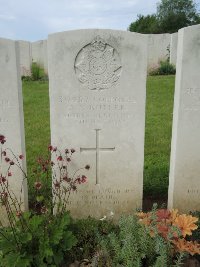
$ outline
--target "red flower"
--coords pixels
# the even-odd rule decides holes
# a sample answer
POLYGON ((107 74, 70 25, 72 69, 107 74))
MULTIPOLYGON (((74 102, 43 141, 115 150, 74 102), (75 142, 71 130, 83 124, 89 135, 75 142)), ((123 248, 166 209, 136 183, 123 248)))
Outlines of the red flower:
POLYGON ((7 156, 5 159, 6 162, 9 162, 10 160, 7 156))
POLYGON ((49 145, 48 148, 49 151, 52 151, 53 150, 53 146, 51 145, 49 145))
POLYGON ((20 211, 18 211, 17 210, 16 215, 18 218, 22 216, 22 212, 20 211))
POLYGON ((21 155, 19 155, 19 159, 22 159, 20 160, 24 159, 24 157, 21 153, 21 155))
POLYGON ((81 180, 82 183, 85 183, 87 181, 87 177, 84 175, 82 175, 81 180))
POLYGON ((56 180, 55 184, 54 182, 55 189, 59 189, 60 187, 60 182, 59 182, 56 180))
POLYGON ((10 172, 8 172, 8 176, 12 176, 12 173, 10 172))
POLYGON ((58 156, 57 160, 60 161, 64 160, 63 159, 62 156, 58 156))
POLYGON ((0 178, 0 184, 3 183, 4 183, 8 180, 5 179, 7 178, 1 175, 0 178))
POLYGON ((71 180, 71 178, 69 178, 66 176, 62 178, 64 179, 63 180, 67 182, 70 182, 71 180))
POLYGON ((7 141, 6 140, 4 135, 0 135, 0 143, 3 144, 7 141))
POLYGON ((34 185, 36 190, 40 190, 42 187, 42 183, 38 181, 37 182, 36 181, 34 185))

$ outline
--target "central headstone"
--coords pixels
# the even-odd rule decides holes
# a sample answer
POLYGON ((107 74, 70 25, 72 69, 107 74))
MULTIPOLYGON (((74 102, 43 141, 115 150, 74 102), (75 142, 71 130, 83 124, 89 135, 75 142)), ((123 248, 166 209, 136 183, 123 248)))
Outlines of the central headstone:
POLYGON ((69 203, 67 207, 75 217, 85 217, 89 215, 98 218, 113 212, 117 217, 124 213, 131 213, 136 208, 142 208, 143 177, 144 139, 146 79, 147 59, 147 43, 146 36, 139 34, 119 31, 105 30, 79 30, 50 35, 48 41, 48 54, 50 89, 51 123, 51 135, 52 145, 57 146, 62 152, 66 148, 74 148, 77 152, 71 165, 73 171, 88 164, 92 167, 87 174, 88 182, 79 186, 76 192, 70 195, 69 203))

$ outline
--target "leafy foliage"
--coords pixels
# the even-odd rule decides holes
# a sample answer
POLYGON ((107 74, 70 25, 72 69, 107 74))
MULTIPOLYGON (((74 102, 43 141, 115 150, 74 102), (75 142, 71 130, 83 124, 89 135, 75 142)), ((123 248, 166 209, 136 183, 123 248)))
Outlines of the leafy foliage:
POLYGON ((70 221, 70 216, 66 211, 66 207, 71 191, 75 191, 79 185, 86 182, 87 177, 79 174, 81 169, 89 170, 90 166, 88 165, 77 170, 70 176, 69 166, 72 160, 72 156, 75 152, 75 149, 65 149, 64 156, 57 148, 50 145, 48 148, 51 153, 47 159, 38 158, 38 169, 33 172, 36 180, 34 184, 35 191, 34 195, 35 199, 30 212, 24 212, 20 198, 16 197, 10 186, 10 180, 16 168, 20 169, 26 181, 27 176, 23 169, 23 164, 19 161, 25 159, 23 155, 16 156, 10 148, 5 147, 6 137, 0 134, 0 150, 1 154, 0 161, 0 208, 5 210, 7 221, 6 227, 0 219, 0 267, 42 266, 62 266, 65 260, 67 253, 76 242, 76 238, 69 229, 70 221), (53 176, 54 181, 50 191, 45 190, 45 185, 48 185, 48 178, 53 176), (56 217, 52 214, 56 211, 56 217), (55 197, 52 197, 52 191, 55 197))
POLYGON ((9 267, 48 266, 59 266, 62 264, 67 253, 76 243, 76 239, 70 230, 69 232, 70 217, 68 213, 65 213, 59 216, 54 216, 50 214, 34 215, 29 212, 24 212, 15 225, 15 234, 14 236, 12 227, 0 228, 0 249, 2 254, 0 264, 1 267, 9 267))
POLYGON ((74 232, 76 237, 78 241, 75 247, 70 252, 70 258, 74 260, 80 260, 88 258, 91 259, 99 249, 99 246, 100 240, 104 239, 109 233, 113 232, 117 233, 119 229, 117 225, 113 224, 112 221, 102 220, 104 221, 94 219, 94 218, 89 217, 86 219, 75 220, 71 227, 72 231, 74 232))
POLYGON ((108 237, 101 242, 102 251, 102 255, 101 260, 105 257, 107 262, 113 263, 108 266, 125 266, 129 267, 136 266, 154 266, 159 267, 170 266, 170 263, 172 260, 170 253, 171 247, 169 243, 165 242, 161 236, 157 235, 153 239, 150 235, 149 230, 139 223, 136 216, 130 216, 126 217, 121 217, 119 224, 119 234, 113 233, 109 234, 108 237))
POLYGON ((158 24, 157 18, 155 14, 151 14, 153 15, 148 15, 146 16, 142 15, 138 15, 137 20, 135 22, 131 23, 128 29, 132 32, 136 32, 148 34, 151 33, 159 33, 158 24))
POLYGON ((32 62, 31 67, 31 75, 23 76, 20 78, 24 81, 30 82, 31 81, 48 81, 48 76, 45 72, 43 67, 39 64, 35 62, 32 62))
POLYGON ((196 24, 198 24, 199 16, 197 12, 196 5, 194 1, 192 0, 173 0, 175 1, 167 0, 163 0, 158 4, 157 9, 157 16, 160 28, 162 29, 162 32, 167 32, 171 33, 176 32, 181 28, 196 24))
POLYGON ((200 15, 198 14, 195 1, 191 0, 161 0, 157 5, 157 10, 156 14, 148 15, 147 16, 139 15, 136 21, 130 24, 129 29, 131 31, 143 33, 172 33, 176 32, 181 28, 193 25, 200 23, 200 15))
POLYGON ((44 71, 44 70, 38 63, 34 62, 33 62, 31 66, 31 77, 33 81, 43 80, 47 80, 48 78, 44 71))
POLYGON ((154 67, 149 70, 149 75, 172 75, 176 73, 176 69, 174 65, 172 64, 167 60, 162 60, 164 61, 160 61, 159 66, 154 67))

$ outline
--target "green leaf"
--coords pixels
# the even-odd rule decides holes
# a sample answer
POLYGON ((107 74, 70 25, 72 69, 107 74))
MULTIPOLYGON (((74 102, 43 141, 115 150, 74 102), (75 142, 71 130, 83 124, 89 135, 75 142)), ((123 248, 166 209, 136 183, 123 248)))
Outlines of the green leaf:
POLYGON ((55 252, 53 258, 54 256, 54 260, 57 267, 58 266, 63 262, 64 256, 63 258, 63 253, 60 249, 59 251, 55 252))
POLYGON ((62 247, 64 251, 71 249, 77 242, 77 239, 76 238, 71 231, 67 231, 63 233, 63 236, 62 247))
POLYGON ((29 220, 29 226, 33 232, 38 231, 39 226, 43 223, 44 219, 44 217, 40 215, 41 216, 35 215, 29 220))
POLYGON ((32 240, 32 235, 29 233, 22 233, 20 236, 20 241, 23 245, 24 244, 32 240))
POLYGON ((36 198, 37 202, 42 202, 44 199, 44 197, 42 196, 37 196, 36 198))

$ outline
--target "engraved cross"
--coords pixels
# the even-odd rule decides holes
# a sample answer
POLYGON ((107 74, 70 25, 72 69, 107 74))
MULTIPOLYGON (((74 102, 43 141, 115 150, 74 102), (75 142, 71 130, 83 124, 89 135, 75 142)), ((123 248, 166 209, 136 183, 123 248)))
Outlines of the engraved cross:
POLYGON ((99 146, 100 132, 101 129, 95 129, 96 133, 96 147, 94 148, 80 148, 80 152, 89 151, 96 151, 96 184, 99 184, 100 183, 99 172, 99 166, 100 156, 100 152, 113 151, 115 150, 115 147, 111 148, 102 148, 99 146))

